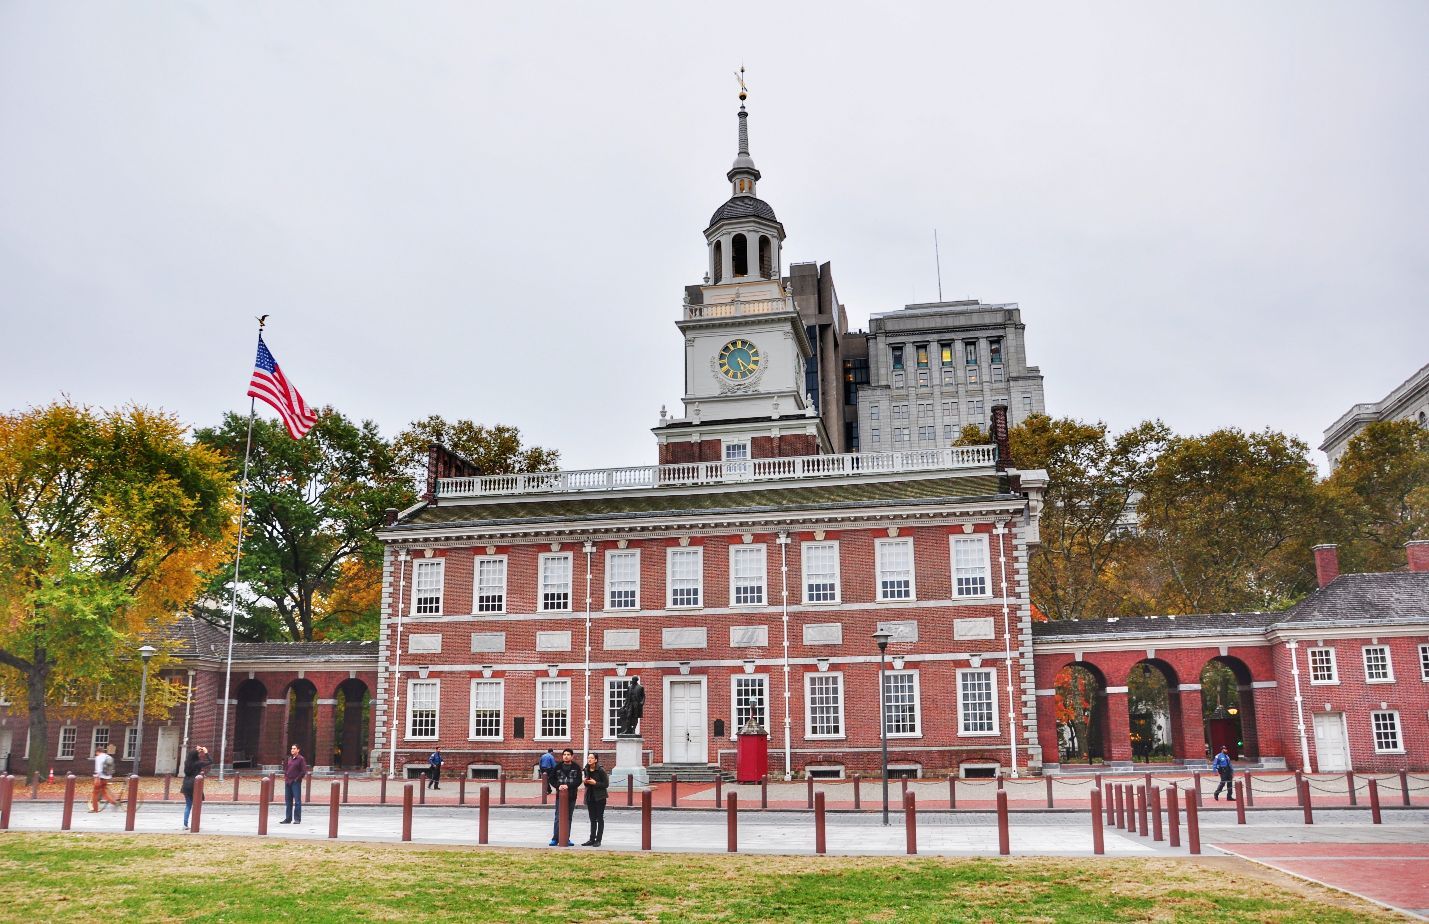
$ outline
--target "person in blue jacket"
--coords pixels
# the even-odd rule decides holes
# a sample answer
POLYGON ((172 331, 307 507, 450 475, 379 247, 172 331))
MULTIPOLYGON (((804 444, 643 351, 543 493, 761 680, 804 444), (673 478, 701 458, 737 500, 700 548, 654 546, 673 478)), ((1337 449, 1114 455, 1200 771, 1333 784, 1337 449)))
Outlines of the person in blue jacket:
POLYGON ((1227 746, 1222 746, 1219 753, 1213 758, 1212 767, 1219 775, 1219 784, 1214 794, 1214 799, 1219 800, 1221 791, 1226 790, 1228 800, 1234 800, 1233 779, 1233 769, 1227 746))

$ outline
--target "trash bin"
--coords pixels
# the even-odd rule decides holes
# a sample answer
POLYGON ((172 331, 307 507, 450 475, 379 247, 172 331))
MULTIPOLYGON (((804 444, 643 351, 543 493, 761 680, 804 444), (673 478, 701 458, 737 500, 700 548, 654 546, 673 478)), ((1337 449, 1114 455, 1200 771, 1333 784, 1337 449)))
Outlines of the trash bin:
POLYGON ((750 720, 738 733, 736 776, 738 783, 757 783, 768 773, 768 733, 766 729, 750 720))

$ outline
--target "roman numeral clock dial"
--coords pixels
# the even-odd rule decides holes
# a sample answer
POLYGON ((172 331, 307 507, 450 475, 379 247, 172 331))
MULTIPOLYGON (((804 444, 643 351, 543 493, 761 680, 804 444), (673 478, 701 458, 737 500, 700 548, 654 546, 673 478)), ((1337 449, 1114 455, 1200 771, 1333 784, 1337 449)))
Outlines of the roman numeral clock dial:
POLYGON ((721 375, 733 382, 742 382, 748 380, 759 371, 762 363, 762 355, 753 342, 743 339, 735 339, 725 344, 718 355, 718 368, 721 375))

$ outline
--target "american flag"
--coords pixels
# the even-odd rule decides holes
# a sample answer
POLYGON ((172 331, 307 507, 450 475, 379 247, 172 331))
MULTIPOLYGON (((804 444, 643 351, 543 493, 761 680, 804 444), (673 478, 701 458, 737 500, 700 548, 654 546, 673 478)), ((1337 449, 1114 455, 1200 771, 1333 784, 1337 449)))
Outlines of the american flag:
POLYGON ((280 415, 291 436, 295 439, 301 439, 317 422, 317 414, 309 408, 300 394, 284 376, 260 334, 258 344, 255 367, 247 395, 263 401, 273 407, 280 415))

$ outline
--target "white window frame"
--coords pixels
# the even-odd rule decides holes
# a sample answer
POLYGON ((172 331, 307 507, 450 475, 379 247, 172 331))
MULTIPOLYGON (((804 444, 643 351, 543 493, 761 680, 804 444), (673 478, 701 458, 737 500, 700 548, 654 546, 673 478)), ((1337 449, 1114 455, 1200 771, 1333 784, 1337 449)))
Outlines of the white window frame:
POLYGON ((1420 644, 1418 647, 1419 661, 1421 672, 1421 680, 1425 682, 1429 682, 1429 644, 1420 644))
POLYGON ((768 605, 769 594, 768 581, 767 548, 765 544, 734 544, 729 547, 728 569, 729 573, 729 606, 734 607, 763 607, 768 605), (737 581, 736 566, 736 559, 741 557, 755 560, 758 564, 758 600, 738 600, 739 587, 744 586, 752 590, 756 586, 751 583, 741 584, 737 581))
POLYGON ((957 725, 959 737, 997 737, 1000 733, 1000 721, 996 669, 986 668, 964 668, 956 670, 957 725), (992 730, 969 730, 967 720, 968 715, 964 701, 964 676, 973 674, 979 674, 987 676, 992 730))
MULTIPOLYGON (((609 611, 632 611, 640 609, 641 558, 639 549, 616 549, 606 551, 605 562, 605 609, 609 611), (634 569, 633 586, 634 600, 631 605, 616 606, 613 602, 613 594, 617 589, 614 585, 614 572, 612 560, 633 560, 634 569)), ((627 592, 632 588, 623 586, 619 590, 627 592)))
POLYGON ((1392 683, 1395 679, 1389 645, 1369 645, 1362 647, 1362 664, 1364 671, 1365 683, 1370 684, 1392 683), (1371 677, 1370 653, 1373 651, 1383 652, 1384 658, 1384 677, 1371 677))
MULTIPOLYGON (((954 534, 949 537, 951 584, 954 598, 961 599, 989 598, 993 596, 992 574, 991 570, 989 537, 985 534, 954 534), (980 551, 981 561, 980 570, 984 591, 980 593, 964 593, 959 579, 963 577, 958 562, 958 550, 960 546, 964 548, 976 548, 980 551)), ((973 579, 972 566, 966 566, 962 570, 969 572, 966 576, 973 579)))
POLYGON ((916 549, 912 537, 881 539, 875 541, 875 589, 877 602, 904 602, 917 600, 916 581, 916 549), (885 550, 896 546, 906 546, 908 550, 908 569, 907 573, 908 591, 906 596, 891 597, 885 594, 884 581, 885 565, 885 550))
POLYGON ((60 727, 60 732, 57 742, 56 760, 74 760, 77 743, 78 727, 71 725, 60 727))
POLYGON ((1307 662, 1311 685, 1334 685, 1339 683, 1337 664, 1336 649, 1330 646, 1307 646, 1307 662), (1329 677, 1324 679, 1316 679, 1315 652, 1328 652, 1329 677))
POLYGON ((838 540, 805 541, 801 546, 801 563, 803 594, 803 604, 813 606, 827 606, 841 604, 841 550, 838 540), (832 578, 833 594, 832 599, 811 600, 810 587, 811 583, 809 565, 811 549, 818 549, 826 547, 832 550, 832 578))
POLYGON ((571 682, 569 678, 538 678, 536 686, 536 724, 534 740, 541 741, 571 741, 572 727, 571 682), (546 710, 543 693, 548 688, 563 688, 565 692, 565 719, 566 735, 544 735, 544 714, 546 710))
POLYGON ((445 562, 443 558, 433 558, 429 559, 413 559, 412 593, 410 616, 442 616, 445 601, 444 588, 444 570, 445 562), (423 596, 420 588, 422 572, 435 570, 436 576, 435 609, 431 609, 431 603, 424 604, 427 608, 423 610, 421 601, 423 596))
POLYGON ((607 741, 616 740, 618 736, 618 713, 624 701, 624 695, 632 678, 617 676, 605 677, 602 700, 604 718, 602 739, 607 741))
POLYGON ((829 672, 809 671, 804 673, 805 713, 805 738, 811 740, 839 740, 847 738, 847 729, 845 711, 845 693, 844 676, 842 672, 828 671, 829 672), (817 733, 813 732, 814 722, 813 688, 816 679, 836 678, 838 685, 838 698, 837 703, 838 733, 817 733))
POLYGON ((127 761, 131 761, 135 759, 135 754, 137 743, 138 730, 136 725, 125 726, 124 733, 124 740, 121 759, 127 761))
POLYGON ((1370 728, 1375 754, 1400 754, 1405 753, 1403 730, 1399 710, 1375 710, 1370 712, 1370 728), (1383 716, 1392 716, 1395 747, 1381 747, 1381 741, 1377 720, 1383 716))
POLYGON ((104 725, 97 725, 92 729, 91 738, 91 754, 96 754, 101 748, 106 747, 111 741, 111 730, 110 726, 104 725), (99 733, 104 731, 104 740, 102 745, 99 740, 99 733))
POLYGON ((507 555, 477 555, 473 565, 473 615, 505 614, 506 609, 509 567, 507 555), (499 565, 500 575, 499 591, 488 595, 500 597, 494 608, 485 608, 491 604, 482 602, 483 590, 481 570, 483 563, 499 565))
POLYGON ((469 740, 478 741, 504 741, 504 679, 473 678, 470 685, 469 706, 469 740), (477 734, 478 688, 487 689, 494 688, 496 692, 496 735, 477 734))
POLYGON ((884 672, 883 718, 888 738, 922 738, 921 717, 920 673, 916 670, 889 670, 884 672), (887 688, 889 682, 896 678, 900 680, 912 677, 912 730, 894 731, 889 725, 890 715, 887 688))
MULTIPOLYGON (((439 739, 440 715, 440 680, 436 678, 430 679, 408 679, 406 694, 406 719, 404 729, 404 739, 411 741, 427 741, 439 739), (435 693, 434 705, 430 707, 432 714, 432 734, 413 734, 418 702, 415 690, 431 688, 435 693)), ((423 711, 427 708, 424 704, 423 711)))
POLYGON ((735 673, 730 675, 730 694, 731 716, 730 739, 735 740, 745 721, 741 716, 739 688, 742 684, 756 684, 762 687, 762 703, 761 708, 764 728, 769 731, 769 696, 770 682, 768 673, 751 674, 735 673))
POLYGON ((574 560, 573 553, 568 552, 540 553, 538 561, 538 575, 537 600, 539 612, 571 612, 573 604, 574 572, 574 560), (558 562, 563 563, 566 570, 564 586, 565 606, 548 606, 547 593, 560 594, 562 585, 550 582, 547 573, 548 566, 558 562))
POLYGON ((691 546, 689 547, 671 547, 667 549, 666 576, 667 598, 667 607, 671 609, 699 609, 704 605, 703 586, 704 571, 703 564, 703 546, 691 546), (675 578, 674 560, 685 555, 692 555, 698 563, 696 582, 694 586, 697 598, 695 603, 675 603, 675 578))

